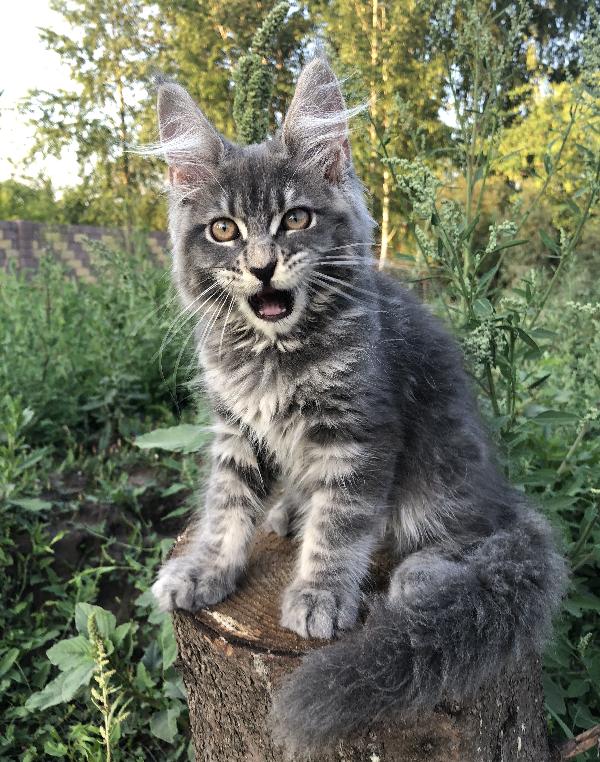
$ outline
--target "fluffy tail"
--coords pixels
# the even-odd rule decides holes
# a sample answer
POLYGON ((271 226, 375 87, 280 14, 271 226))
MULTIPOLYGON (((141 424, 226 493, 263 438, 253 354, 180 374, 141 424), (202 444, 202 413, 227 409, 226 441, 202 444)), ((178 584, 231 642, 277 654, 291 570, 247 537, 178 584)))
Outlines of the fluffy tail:
POLYGON ((276 738, 294 752, 315 750, 337 739, 366 728, 371 722, 396 712, 407 718, 417 710, 431 709, 444 698, 464 698, 474 693, 487 679, 496 675, 506 664, 533 650, 539 650, 550 633, 552 616, 556 612, 567 581, 563 558, 556 552, 546 522, 533 514, 515 528, 496 532, 480 544, 455 554, 436 547, 410 555, 394 572, 387 599, 376 601, 363 627, 333 645, 311 652, 284 684, 275 699, 272 716, 276 738))

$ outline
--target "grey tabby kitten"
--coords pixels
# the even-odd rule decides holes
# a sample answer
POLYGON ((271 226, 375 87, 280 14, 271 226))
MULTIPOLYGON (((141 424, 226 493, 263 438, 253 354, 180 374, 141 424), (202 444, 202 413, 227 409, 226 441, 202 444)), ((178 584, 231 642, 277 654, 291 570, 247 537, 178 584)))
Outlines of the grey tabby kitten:
POLYGON ((408 291, 373 269, 370 251, 373 224, 351 162, 346 111, 338 83, 324 58, 317 58, 303 70, 281 132, 263 144, 239 147, 220 137, 182 87, 167 83, 160 87, 158 102, 161 146, 170 168, 170 230, 174 246, 173 276, 186 311, 197 324, 197 346, 205 387, 215 413, 212 464, 203 513, 193 527, 185 555, 166 561, 152 589, 162 609, 198 610, 230 595, 244 570, 252 538, 274 484, 284 479, 288 492, 270 516, 271 525, 285 533, 292 521, 301 540, 295 578, 283 596, 281 624, 304 637, 332 639, 355 626, 363 583, 374 550, 387 543, 399 557, 386 597, 374 603, 363 627, 309 655, 280 691, 274 706, 278 737, 293 748, 309 749, 362 727, 392 710, 406 715, 434 706, 443 697, 471 694, 508 661, 543 645, 565 584, 565 566, 553 547, 549 526, 499 474, 455 343, 438 321, 408 291))

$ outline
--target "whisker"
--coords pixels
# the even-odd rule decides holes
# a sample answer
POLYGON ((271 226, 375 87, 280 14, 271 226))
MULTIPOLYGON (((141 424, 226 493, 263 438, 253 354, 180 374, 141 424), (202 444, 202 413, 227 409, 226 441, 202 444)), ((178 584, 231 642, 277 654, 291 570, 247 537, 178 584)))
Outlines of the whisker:
POLYGON ((177 387, 177 377, 180 363, 185 350, 196 329, 196 325, 188 334, 179 351, 173 372, 173 388, 176 393, 177 387))
MULTIPOLYGON (((216 288, 218 284, 215 282, 205 289, 199 294, 187 305, 183 306, 179 313, 174 319, 170 325, 167 330, 167 337, 176 325, 179 320, 185 315, 185 313, 192 309, 199 300, 205 295, 216 288)), ((178 327, 175 332, 176 332, 180 329, 178 327)))
MULTIPOLYGON (((216 288, 219 285, 215 282, 196 297, 194 299, 189 305, 185 306, 171 323, 168 328, 163 339, 157 357, 162 358, 163 353, 168 343, 198 311, 197 309, 190 315, 186 316, 184 320, 175 328, 176 325, 186 313, 193 309, 199 300, 210 291, 216 288)), ((209 297, 209 299, 205 300, 198 309, 199 309, 213 297, 209 297)))
POLYGON ((210 333, 218 318, 226 302, 229 295, 225 291, 224 298, 218 301, 217 304, 214 315, 210 317, 204 330, 197 348, 197 354, 199 357, 209 337, 210 333))
MULTIPOLYGON (((176 391, 176 382, 177 374, 181 358, 183 354, 185 347, 189 341, 195 330, 195 326, 186 339, 177 357, 173 373, 174 383, 174 388, 176 391)), ((195 311, 180 325, 176 332, 172 334, 170 340, 171 342, 187 322, 200 312, 202 308, 209 300, 206 300, 203 304, 199 305, 195 311)), ((162 362, 163 352, 166 347, 170 342, 166 342, 167 337, 166 336, 161 347, 159 358, 159 365, 162 378, 166 381, 162 362)), ((176 401, 174 396, 172 395, 173 399, 176 401)))
POLYGON ((326 266, 332 266, 336 265, 347 266, 353 266, 359 268, 367 269, 364 263, 357 260, 330 260, 318 262, 323 265, 326 266))
POLYGON ((358 304, 362 304, 359 300, 343 291, 335 287, 324 281, 321 281, 318 277, 313 274, 310 279, 322 286, 323 286, 329 290, 342 296, 345 298, 358 304))
POLYGON ((380 297, 377 293, 363 289, 349 282, 341 280, 332 276, 323 273, 319 273, 319 277, 324 279, 355 290, 357 292, 367 296, 376 297, 380 297))
POLYGON ((361 294, 394 303, 397 303, 397 297, 389 297, 381 293, 377 293, 360 287, 348 281, 344 281, 327 274, 318 272, 319 276, 329 281, 331 281, 350 288, 361 294))
POLYGON ((221 354, 224 335, 227 324, 229 320, 235 299, 233 295, 231 295, 231 299, 229 305, 228 311, 225 320, 221 334, 219 345, 218 357, 219 361, 221 358, 221 354))
POLYGON ((177 292, 173 296, 164 303, 162 303, 152 310, 140 320, 140 321, 133 329, 131 335, 133 337, 135 337, 139 331, 150 319, 154 315, 162 309, 166 310, 178 297, 177 292))

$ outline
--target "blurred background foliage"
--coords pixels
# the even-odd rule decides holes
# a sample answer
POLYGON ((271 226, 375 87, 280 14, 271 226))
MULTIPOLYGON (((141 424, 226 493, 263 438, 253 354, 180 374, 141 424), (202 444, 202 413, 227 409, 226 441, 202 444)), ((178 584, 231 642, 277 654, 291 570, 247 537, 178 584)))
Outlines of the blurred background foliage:
MULTIPOLYGON (((557 741, 600 723, 600 437, 599 173, 600 169, 600 7, 585 0, 489 3, 478 0, 321 0, 290 4, 283 22, 256 40, 255 33, 273 4, 235 0, 224 4, 205 0, 50 0, 71 26, 68 35, 42 30, 44 41, 72 68, 73 92, 33 92, 22 107, 37 128, 33 154, 54 154, 75 147, 80 167, 80 183, 56 190, 47 179, 0 182, 0 218, 116 226, 142 230, 165 228, 164 168, 132 150, 157 138, 152 77, 158 69, 185 85, 214 122, 230 138, 252 139, 254 127, 278 129, 301 65, 323 44, 343 82, 349 104, 367 102, 370 110, 351 125, 354 160, 378 224, 374 264, 408 283, 455 329, 507 475, 539 504, 555 526, 573 570, 570 591, 545 661, 546 707, 550 732, 557 741)), ((179 311, 167 278, 141 245, 126 253, 95 248, 96 283, 69 280, 49 251, 35 276, 8 269, 0 274, 0 340, 6 361, 0 368, 0 579, 6 602, 0 612, 1 759, 140 760, 188 758, 187 716, 169 619, 153 612, 147 590, 155 570, 194 503, 194 490, 204 467, 207 410, 195 393, 189 324, 179 311)))

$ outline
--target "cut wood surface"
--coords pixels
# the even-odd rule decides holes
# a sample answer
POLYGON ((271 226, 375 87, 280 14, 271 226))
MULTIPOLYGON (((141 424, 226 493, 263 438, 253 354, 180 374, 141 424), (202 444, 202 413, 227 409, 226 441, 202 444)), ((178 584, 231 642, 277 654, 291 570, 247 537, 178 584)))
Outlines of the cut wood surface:
MULTIPOLYGON (((275 746, 269 733, 267 719, 273 694, 282 678, 296 667, 305 653, 326 644, 322 641, 305 640, 279 626, 281 594, 292 578, 297 545, 270 534, 258 536, 245 577, 237 592, 224 602, 194 614, 178 611, 173 618, 179 653, 179 664, 187 690, 193 739, 197 762, 281 762, 288 759, 282 749, 275 746)), ((476 701, 467 705, 449 704, 438 707, 431 716, 423 716, 417 724, 407 725, 395 719, 373 725, 364 735, 334 744, 332 749, 310 758, 316 762, 550 762, 551 758, 546 734, 540 664, 537 658, 531 657, 486 686, 476 701)), ((379 560, 371 580, 370 591, 385 585, 390 562, 379 560)), ((186 545, 184 536, 175 547, 175 555, 186 545)))

